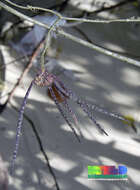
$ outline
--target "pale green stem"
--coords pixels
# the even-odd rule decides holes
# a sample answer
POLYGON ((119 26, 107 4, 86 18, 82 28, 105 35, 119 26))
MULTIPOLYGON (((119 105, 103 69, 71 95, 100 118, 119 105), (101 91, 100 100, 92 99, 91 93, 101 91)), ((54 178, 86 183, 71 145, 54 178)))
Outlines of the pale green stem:
POLYGON ((32 6, 29 5, 25 6, 18 5, 14 3, 9 0, 4 0, 7 2, 10 4, 11 4, 16 7, 23 9, 30 10, 40 10, 51 13, 57 16, 62 19, 69 21, 75 21, 83 23, 103 23, 107 24, 116 22, 125 23, 140 22, 140 17, 135 18, 134 16, 130 17, 131 18, 121 19, 113 19, 107 20, 99 19, 91 20, 93 19, 79 18, 72 18, 63 16, 59 13, 55 11, 45 8, 38 7, 32 6))
POLYGON ((62 18, 58 18, 50 28, 46 37, 45 42, 45 47, 41 55, 41 68, 43 72, 45 68, 45 57, 47 53, 50 46, 51 40, 51 33, 57 24, 61 19, 62 18))
MULTIPOLYGON (((61 29, 59 29, 58 28, 57 33, 71 40, 81 44, 89 48, 100 52, 106 55, 108 55, 112 57, 128 63, 133 65, 138 66, 140 67, 140 61, 135 60, 131 58, 121 55, 117 53, 115 53, 111 51, 107 50, 103 48, 93 44, 81 39, 74 36, 70 34, 65 32, 61 29)), ((1 2, 0 3, 0 7, 4 8, 4 9, 13 14, 19 17, 24 20, 27 20, 32 23, 37 24, 40 26, 41 26, 47 29, 49 29, 51 28, 47 25, 40 22, 25 15, 17 11, 1 2)), ((51 30, 56 32, 56 28, 54 28, 51 30)))

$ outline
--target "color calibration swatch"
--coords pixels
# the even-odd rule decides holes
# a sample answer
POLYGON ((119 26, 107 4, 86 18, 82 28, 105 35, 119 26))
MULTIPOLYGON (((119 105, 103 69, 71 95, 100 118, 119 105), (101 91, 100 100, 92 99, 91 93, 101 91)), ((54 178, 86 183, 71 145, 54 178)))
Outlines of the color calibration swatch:
POLYGON ((88 179, 94 179, 99 180, 97 179, 104 180, 108 180, 106 179, 115 180, 126 180, 128 179, 127 174, 127 167, 122 165, 117 166, 119 167, 113 166, 88 166, 88 179))

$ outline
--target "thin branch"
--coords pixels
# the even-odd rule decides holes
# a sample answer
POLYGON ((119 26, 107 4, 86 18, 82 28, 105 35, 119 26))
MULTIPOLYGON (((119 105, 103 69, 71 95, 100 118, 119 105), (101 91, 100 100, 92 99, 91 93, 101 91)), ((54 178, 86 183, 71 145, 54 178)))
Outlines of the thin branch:
POLYGON ((66 38, 67 38, 80 44, 89 48, 93 50, 95 50, 101 53, 112 57, 127 63, 140 67, 140 61, 138 61, 134 59, 124 56, 114 52, 110 51, 106 49, 93 44, 81 39, 74 36, 62 30, 58 30, 58 33, 65 37, 66 38))
POLYGON ((23 77, 27 74, 30 69, 32 65, 32 62, 29 62, 29 63, 25 68, 18 79, 11 91, 8 93, 8 97, 4 104, 0 104, 0 113, 2 113, 5 109, 7 105, 8 101, 9 103, 16 89, 20 84, 23 79, 23 77))
POLYGON ((21 9, 29 10, 34 11, 35 10, 39 10, 54 14, 55 15, 59 17, 60 18, 62 18, 61 14, 60 14, 57 12, 50 9, 38 7, 28 5, 26 6, 22 6, 12 2, 8 0, 5 0, 5 1, 14 6, 21 9))
POLYGON ((47 54, 48 50, 50 46, 51 40, 51 33, 57 24, 61 19, 59 16, 56 20, 51 26, 47 34, 45 41, 45 47, 41 55, 41 67, 42 71, 45 70, 45 57, 47 54))
POLYGON ((36 20, 25 15, 16 10, 11 7, 10 7, 5 4, 1 2, 0 3, 0 7, 4 8, 4 9, 13 14, 20 18, 20 19, 29 21, 30 22, 34 24, 36 24, 43 27, 47 29, 49 29, 49 26, 36 20))
MULTIPOLYGON (((132 54, 131 53, 127 51, 128 52, 116 51, 115 51, 111 49, 109 49, 103 46, 98 45, 98 46, 107 50, 110 51, 117 53, 121 55, 128 56, 132 58, 140 58, 140 55, 132 54)), ((92 43, 93 45, 93 42, 84 31, 80 28, 76 26, 73 26, 73 27, 84 39, 90 43, 92 43)), ((98 44, 95 44, 95 41, 94 44, 96 45, 98 44)))
MULTIPOLYGON (((44 157, 46 161, 49 171, 51 174, 55 182, 55 183, 57 190, 60 190, 55 174, 53 171, 53 170, 50 164, 49 159, 47 155, 47 154, 44 149, 43 144, 40 137, 36 127, 33 121, 24 113, 23 116, 29 123, 34 133, 39 146, 40 150, 44 157)), ((18 112, 19 112, 19 109, 10 102, 9 102, 11 107, 18 112)))
POLYGON ((85 32, 82 31, 84 30, 82 30, 78 27, 77 26, 73 26, 73 27, 85 40, 90 43, 93 43, 91 39, 87 36, 85 32))
POLYGON ((20 61, 21 61, 25 59, 26 57, 27 56, 22 56, 20 57, 15 59, 9 62, 4 65, 0 66, 0 71, 7 67, 8 66, 14 64, 18 64, 15 62, 20 61))
POLYGON ((16 89, 21 83, 21 82, 26 74, 27 74, 32 66, 32 62, 30 61, 28 65, 26 66, 24 70, 21 74, 21 75, 14 86, 14 87, 10 93, 9 94, 7 101, 8 103, 10 101, 16 89))
MULTIPOLYGON (((34 51, 30 57, 30 60, 26 67, 24 69, 17 81, 11 91, 3 96, 1 98, 7 95, 8 93, 8 97, 4 104, 1 104, 0 107, 0 113, 2 113, 6 107, 8 102, 10 102, 11 98, 12 98, 14 93, 17 88, 21 83, 23 79, 30 70, 32 66, 32 64, 34 60, 37 56, 39 52, 40 48, 42 48, 42 47, 44 44, 44 38, 38 45, 36 49, 34 51)), ((24 55, 23 59, 25 57, 24 55)), ((10 62, 13 63, 13 62, 14 61, 10 62)), ((1 70, 1 66, 0 68, 1 70)))
POLYGON ((108 20, 94 19, 95 20, 91 19, 81 18, 77 18, 67 17, 63 16, 59 13, 50 9, 39 7, 31 6, 29 5, 25 6, 21 6, 14 3, 8 0, 4 0, 10 4, 14 5, 14 6, 22 9, 31 10, 31 11, 34 10, 40 10, 46 12, 51 13, 57 16, 59 17, 57 18, 63 19, 69 21, 77 21, 83 23, 105 23, 107 24, 117 22, 122 23, 126 22, 124 23, 132 22, 130 23, 136 22, 140 22, 140 17, 135 18, 134 16, 130 17, 131 18, 121 19, 112 19, 108 20))
MULTIPOLYGON (((120 7, 125 5, 131 3, 135 2, 137 0, 130 0, 132 1, 128 0, 124 0, 126 1, 122 1, 114 5, 112 5, 108 7, 104 7, 104 6, 99 9, 89 13, 89 16, 91 14, 95 14, 105 11, 111 10, 116 8, 120 8, 120 7)), ((88 14, 87 13, 87 15, 88 15, 88 14)))
MULTIPOLYGON (((81 39, 74 36, 68 33, 67 33, 61 29, 58 29, 54 28, 53 30, 64 37, 76 42, 93 50, 95 50, 99 52, 112 57, 128 63, 136 66, 140 67, 140 61, 135 60, 130 58, 116 53, 105 49, 93 44, 81 39)), ((9 12, 19 17, 24 20, 28 20, 30 22, 34 24, 36 24, 45 28, 47 29, 51 28, 49 26, 40 22, 25 15, 17 11, 1 2, 0 1, 0 6, 9 12)), ((126 22, 130 21, 131 22, 139 22, 140 20, 140 19, 132 19, 132 17, 129 21, 129 19, 120 19, 120 21, 126 22)), ((105 19, 106 22, 104 23, 110 23, 116 21, 114 20, 106 21, 105 19)), ((99 20, 95 20, 96 24, 98 21, 98 23, 100 22, 99 20)), ((93 22, 95 21, 93 20, 92 20, 93 22)), ((119 19, 118 20, 119 22, 119 19)), ((102 22, 103 24, 103 21, 102 22)))
POLYGON ((100 23, 107 24, 119 22, 120 23, 129 23, 140 22, 140 17, 134 18, 136 17, 132 17, 124 19, 114 19, 106 20, 96 19, 94 20, 82 18, 74 18, 66 17, 62 17, 62 19, 69 21, 77 21, 83 23, 100 23))
POLYGON ((98 9, 91 12, 85 11, 81 12, 83 13, 76 17, 82 17, 86 15, 86 16, 90 16, 91 15, 100 13, 104 11, 109 11, 117 8, 121 8, 120 7, 125 5, 131 3, 135 2, 137 0, 130 0, 132 1, 128 0, 124 0, 126 1, 122 1, 114 5, 108 6, 109 7, 104 7, 104 2, 102 7, 101 5, 101 8, 98 9))
POLYGON ((59 12, 63 12, 66 8, 69 2, 69 0, 64 0, 64 1, 61 5, 59 9, 59 12))
POLYGON ((5 0, 6 2, 18 8, 24 9, 26 10, 29 9, 24 6, 22 6, 12 2, 13 1, 7 0, 5 0))

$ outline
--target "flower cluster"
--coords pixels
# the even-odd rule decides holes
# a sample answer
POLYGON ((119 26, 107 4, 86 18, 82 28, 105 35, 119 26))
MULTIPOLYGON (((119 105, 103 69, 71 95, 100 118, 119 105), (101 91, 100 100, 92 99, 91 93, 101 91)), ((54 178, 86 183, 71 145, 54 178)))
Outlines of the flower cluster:
POLYGON ((17 122, 16 142, 15 149, 13 155, 12 164, 12 168, 11 172, 13 171, 14 167, 14 163, 17 155, 19 144, 20 135, 22 127, 23 117, 24 111, 27 101, 30 92, 33 85, 36 85, 40 87, 47 87, 48 89, 48 96, 53 100, 57 107, 59 111, 68 125, 71 129, 78 140, 80 143, 80 139, 75 130, 69 118, 66 114, 64 110, 64 108, 66 109, 69 115, 73 120, 75 124, 77 123, 77 119, 71 108, 68 103, 68 100, 71 100, 80 106, 81 108, 87 115, 100 131, 106 135, 108 135, 98 122, 95 119, 93 115, 93 111, 96 111, 101 112, 110 116, 115 117, 122 120, 126 120, 121 115, 114 113, 109 112, 103 109, 98 106, 92 104, 92 105, 83 100, 76 95, 72 90, 67 88, 64 84, 58 77, 53 74, 48 72, 46 68, 44 71, 38 73, 34 80, 31 83, 25 95, 19 114, 18 123, 17 122))

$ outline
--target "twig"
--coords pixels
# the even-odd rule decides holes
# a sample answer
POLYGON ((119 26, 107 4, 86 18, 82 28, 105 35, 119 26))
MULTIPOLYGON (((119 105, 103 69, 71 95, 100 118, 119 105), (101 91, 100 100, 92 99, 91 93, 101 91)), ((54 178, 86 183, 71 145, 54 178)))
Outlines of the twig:
MULTIPOLYGON (((10 102, 11 99, 16 89, 21 83, 26 74, 28 73, 32 66, 33 61, 37 56, 39 52, 40 48, 42 48, 42 47, 44 43, 44 38, 37 47, 33 53, 31 57, 29 62, 21 74, 16 83, 12 89, 8 94, 8 97, 5 103, 1 105, 0 106, 0 113, 2 113, 6 107, 7 103, 10 102)), ((25 57, 24 55, 23 59, 25 57)))
POLYGON ((40 50, 43 46, 45 41, 44 38, 43 39, 39 44, 33 53, 30 61, 32 64, 35 58, 36 58, 39 53, 40 50))
POLYGON ((23 72, 21 74, 19 78, 14 86, 10 92, 9 94, 8 92, 8 97, 4 104, 1 104, 0 107, 0 113, 2 113, 5 109, 7 105, 8 101, 9 103, 16 89, 20 84, 23 78, 27 73, 31 67, 32 63, 33 62, 29 62, 29 63, 25 68, 23 72))
POLYGON ((2 69, 5 68, 10 65, 15 64, 16 64, 17 61, 21 61, 21 60, 25 59, 25 56, 21 56, 21 57, 15 59, 4 65, 0 66, 0 70, 4 70, 2 69))
POLYGON ((136 1, 137 0, 130 0, 132 1, 128 0, 124 0, 126 1, 122 1, 114 5, 108 6, 110 7, 105 7, 103 6, 100 8, 96 10, 91 12, 83 11, 82 14, 81 14, 77 17, 82 17, 86 15, 86 16, 90 16, 91 15, 100 13, 104 11, 107 11, 112 10, 116 8, 118 8, 125 5, 136 1))
POLYGON ((21 74, 19 78, 14 86, 14 87, 10 93, 9 94, 7 101, 8 103, 10 101, 16 89, 21 83, 21 82, 26 74, 28 73, 32 65, 32 64, 31 60, 27 66, 26 66, 24 70, 21 74))
POLYGON ((64 0, 64 1, 61 5, 59 9, 59 12, 63 12, 67 6, 69 1, 70 0, 64 0))
MULTIPOLYGON (((127 56, 131 57, 132 58, 140 58, 140 55, 130 54, 132 53, 128 52, 123 53, 125 52, 111 50, 105 47, 97 45, 100 47, 105 49, 109 51, 113 51, 112 52, 127 56)), ((73 27, 84 39, 90 43, 93 43, 93 42, 87 35, 83 30, 76 26, 73 26, 73 27)), ((96 46, 97 44, 94 43, 96 46)))
POLYGON ((58 18, 56 20, 50 27, 45 40, 45 47, 41 55, 41 68, 43 72, 45 69, 45 57, 47 53, 48 49, 50 46, 51 37, 51 33, 57 24, 62 18, 61 14, 58 13, 58 12, 45 8, 36 7, 27 5, 27 7, 18 5, 8 0, 5 0, 5 1, 14 6, 22 9, 31 10, 31 11, 34 10, 39 10, 51 13, 57 16, 58 18))
POLYGON ((124 23, 132 22, 130 23, 136 22, 140 22, 140 17, 135 18, 134 16, 130 17, 131 18, 121 19, 110 19, 110 20, 96 19, 92 20, 94 19, 78 18, 67 17, 63 16, 59 13, 50 9, 39 7, 31 6, 29 5, 25 6, 21 6, 14 3, 8 0, 4 0, 10 4, 14 5, 14 6, 22 9, 31 10, 40 10, 46 12, 51 13, 57 16, 61 19, 63 19, 69 21, 77 21, 83 23, 102 23, 107 24, 117 22, 122 23, 126 22, 124 23))
POLYGON ((93 50, 95 50, 101 53, 112 57, 127 63, 140 67, 140 61, 138 61, 134 59, 124 56, 108 50, 106 49, 93 44, 81 39, 74 36, 62 30, 58 30, 58 33, 64 36, 64 37, 76 42, 93 50))
MULTIPOLYGON (((33 121, 24 113, 23 115, 24 117, 29 123, 34 133, 38 143, 40 150, 42 153, 46 161, 47 165, 49 169, 49 171, 51 174, 55 182, 55 183, 57 190, 60 190, 55 174, 53 171, 53 170, 50 164, 49 159, 44 149, 43 144, 40 137, 36 127, 33 121)), ((18 112, 19 112, 19 109, 10 102, 9 102, 11 107, 18 112)))
POLYGON ((92 40, 85 34, 86 33, 82 31, 84 30, 82 30, 78 27, 77 26, 73 26, 74 29, 84 38, 87 42, 92 43, 92 40))
MULTIPOLYGON (((65 36, 64 37, 76 42, 93 50, 95 50, 106 55, 108 55, 112 57, 128 63, 136 66, 140 67, 140 61, 135 60, 130 58, 113 52, 105 49, 93 44, 86 41, 78 38, 70 34, 65 32, 61 29, 58 29, 54 28, 53 31, 54 31, 63 36, 65 36)), ((0 3, 0 7, 4 8, 4 9, 13 14, 19 17, 24 20, 27 20, 32 23, 36 24, 45 28, 47 29, 51 28, 49 26, 40 22, 25 15, 17 11, 1 2, 0 3)), ((118 22, 120 20, 120 22, 140 22, 140 19, 132 19, 133 18, 129 19, 117 19, 118 22)), ((115 22, 116 20, 105 20, 105 22, 102 19, 102 23, 108 23, 115 22)), ((92 22, 101 23, 99 20, 92 20, 92 22)), ((83 21, 84 22, 85 18, 83 21)))
POLYGON ((54 14, 60 18, 62 17, 61 14, 60 14, 57 12, 50 9, 38 7, 28 5, 26 6, 22 6, 12 2, 8 0, 5 0, 5 1, 14 6, 21 9, 29 10, 34 11, 35 10, 39 10, 47 12, 54 14))
POLYGON ((56 22, 55 20, 54 25, 53 23, 49 30, 46 37, 45 42, 45 46, 43 51, 41 55, 41 67, 42 71, 45 70, 45 57, 50 46, 51 40, 51 33, 57 24, 61 19, 59 16, 57 20, 56 18, 56 22))
POLYGON ((83 23, 100 23, 107 24, 119 22, 120 23, 129 23, 140 22, 140 17, 134 18, 136 17, 132 17, 124 19, 114 19, 106 20, 96 19, 94 20, 82 18, 74 18, 66 17, 62 17, 62 19, 69 21, 77 21, 83 23))
POLYGON ((91 14, 95 14, 105 11, 111 10, 117 8, 118 8, 125 5, 129 3, 135 2, 137 0, 130 0, 132 1, 128 0, 124 0, 126 1, 122 1, 114 5, 112 5, 108 7, 102 7, 99 9, 89 13, 91 14))

